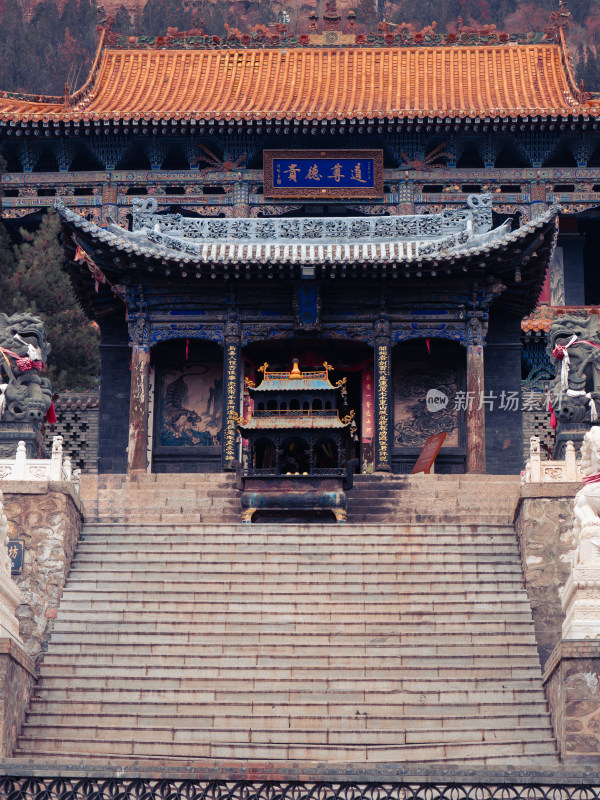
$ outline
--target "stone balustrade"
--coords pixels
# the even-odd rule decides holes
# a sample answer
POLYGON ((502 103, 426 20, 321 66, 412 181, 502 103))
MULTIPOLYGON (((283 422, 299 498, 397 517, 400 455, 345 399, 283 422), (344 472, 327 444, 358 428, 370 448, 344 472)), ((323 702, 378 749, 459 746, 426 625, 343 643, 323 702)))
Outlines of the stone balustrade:
POLYGON ((27 457, 25 441, 20 441, 14 459, 0 459, 0 480, 23 481, 67 481, 73 484, 75 489, 79 491, 80 477, 80 469, 72 470, 71 459, 67 456, 63 458, 63 436, 54 436, 51 455, 50 459, 32 459, 27 457))
POLYGON ((577 457, 574 445, 572 441, 567 442, 564 460, 541 461, 540 437, 532 436, 530 440, 530 458, 526 461, 526 466, 520 476, 523 484, 536 483, 546 483, 577 482, 581 481, 581 468, 577 461, 577 457))

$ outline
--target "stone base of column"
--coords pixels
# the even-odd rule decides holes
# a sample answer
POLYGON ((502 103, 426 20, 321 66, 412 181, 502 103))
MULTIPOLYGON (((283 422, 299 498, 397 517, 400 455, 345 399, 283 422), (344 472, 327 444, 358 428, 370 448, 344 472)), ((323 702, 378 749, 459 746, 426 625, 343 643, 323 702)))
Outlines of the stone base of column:
POLYGON ((573 567, 569 576, 561 592, 561 601, 565 616, 562 628, 562 640, 579 640, 600 638, 600 565, 592 566, 573 567))
POLYGON ((583 763, 589 765, 600 765, 600 640, 563 640, 557 646, 548 660, 544 674, 544 686, 561 759, 565 763, 583 763))

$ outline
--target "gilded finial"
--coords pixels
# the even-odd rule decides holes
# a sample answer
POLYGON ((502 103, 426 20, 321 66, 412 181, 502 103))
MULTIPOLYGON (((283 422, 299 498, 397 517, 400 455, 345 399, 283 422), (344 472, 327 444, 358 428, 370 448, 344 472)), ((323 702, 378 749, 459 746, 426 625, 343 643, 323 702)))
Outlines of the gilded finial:
POLYGON ((292 369, 290 373, 290 378, 300 378, 302 377, 302 373, 299 368, 299 359, 294 357, 293 361, 293 365, 292 369))
POLYGON ((323 364, 323 365, 327 372, 334 369, 334 367, 327 362, 325 361, 323 364))
POLYGON ((267 362, 264 362, 264 364, 258 368, 258 372, 266 373, 266 371, 269 365, 267 362))

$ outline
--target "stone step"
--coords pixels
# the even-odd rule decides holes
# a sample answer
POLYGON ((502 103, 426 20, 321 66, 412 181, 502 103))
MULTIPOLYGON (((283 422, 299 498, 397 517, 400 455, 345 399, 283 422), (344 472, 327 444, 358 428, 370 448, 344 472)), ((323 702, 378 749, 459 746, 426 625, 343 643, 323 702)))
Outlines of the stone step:
POLYGON ((426 746, 419 742, 405 745, 326 745, 307 742, 295 745, 274 743, 248 744, 245 740, 219 743, 202 742, 184 743, 177 742, 103 741, 93 738, 86 740, 79 737, 69 740, 41 738, 24 740, 24 746, 17 749, 16 755, 54 756, 61 753, 70 755, 79 754, 84 755, 130 757, 137 759, 143 756, 154 756, 160 758, 190 758, 194 760, 201 758, 255 760, 265 761, 280 760, 298 760, 348 762, 353 763, 370 760, 382 762, 420 761, 447 762, 452 763, 459 759, 482 764, 510 762, 530 766, 532 757, 536 757, 536 764, 557 765, 552 741, 528 742, 520 738, 512 742, 465 740, 454 743, 442 741, 426 746))
POLYGON ((190 553, 201 554, 203 558, 241 556, 258 560, 276 557, 309 558, 321 555, 333 558, 361 558, 374 561, 378 558, 384 562, 390 558, 409 558, 415 555, 432 555, 449 556, 455 563, 462 556, 476 555, 484 560, 496 560, 500 556, 508 554, 512 556, 518 551, 516 542, 507 537, 500 537, 493 544, 493 552, 490 552, 490 541, 474 539, 462 542, 455 541, 435 543, 429 540, 411 541, 367 542, 363 544, 342 542, 308 542, 304 545, 300 542, 281 541, 257 542, 189 542, 182 543, 172 542, 150 545, 141 553, 137 546, 124 541, 114 541, 112 545, 104 546, 88 539, 83 541, 75 557, 81 560, 90 560, 97 557, 121 560, 120 556, 125 555, 133 562, 149 557, 156 561, 160 556, 179 555, 190 553))
POLYGON ((212 719, 214 725, 218 719, 250 719, 273 718, 306 719, 314 717, 322 721, 331 713, 332 718, 354 719, 359 725, 366 725, 371 718, 375 720, 394 720, 396 725, 443 729, 458 722, 468 727, 480 727, 484 716, 495 727, 520 727, 522 720, 536 720, 538 726, 549 724, 546 718, 540 718, 539 703, 513 702, 481 703, 466 707, 461 703, 445 703, 442 709, 439 704, 428 705, 418 702, 398 702, 393 695, 379 703, 375 701, 363 702, 357 707, 356 703, 337 702, 315 698, 303 703, 289 701, 280 704, 255 702, 241 703, 237 700, 224 698, 217 711, 213 700, 205 701, 196 698, 191 703, 181 700, 168 703, 148 700, 124 700, 106 701, 107 693, 102 693, 102 699, 74 699, 72 692, 68 698, 57 697, 57 690, 48 689, 44 699, 33 698, 29 715, 52 716, 66 715, 70 718, 77 715, 110 716, 113 720, 128 717, 152 720, 175 714, 175 718, 212 719))
MULTIPOLYGON (((230 646, 252 642, 254 647, 259 647, 275 645, 293 646, 300 636, 298 630, 272 630, 270 625, 267 629, 255 631, 251 638, 244 625, 239 625, 237 630, 221 631, 210 631, 210 638, 206 635, 186 631, 183 627, 177 631, 164 631, 152 641, 157 646, 179 647, 181 644, 199 647, 207 643, 230 646)), ((429 636, 423 635, 423 626, 417 622, 403 628, 400 634, 396 625, 392 630, 378 632, 371 630, 337 630, 332 632, 325 628, 324 632, 312 631, 308 625, 302 632, 302 644, 344 644, 349 645, 356 641, 359 645, 377 639, 400 643, 410 636, 427 642, 436 641, 442 636, 455 634, 463 638, 473 626, 456 624, 456 630, 445 630, 443 626, 438 630, 431 630, 429 636)), ((149 642, 147 632, 100 632, 95 625, 93 632, 73 629, 52 632, 50 645, 75 644, 99 644, 111 648, 122 645, 133 646, 145 645, 149 642)), ((486 625, 486 633, 497 637, 501 634, 507 637, 507 628, 503 623, 486 625)), ((517 634, 527 635, 531 630, 531 623, 522 622, 517 625, 517 634)), ((513 637, 512 627, 508 636, 513 637)))
POLYGON ((257 546, 278 545, 336 545, 375 547, 379 544, 396 545, 400 550, 403 545, 417 546, 437 543, 439 546, 460 544, 483 543, 490 547, 497 543, 516 542, 514 531, 510 526, 467 526, 447 525, 444 531, 433 525, 398 526, 394 529, 381 525, 333 525, 302 533, 282 531, 278 525, 272 524, 272 533, 265 529, 265 525, 226 526, 206 524, 202 525, 183 525, 115 523, 99 529, 87 522, 82 531, 81 545, 134 547, 139 544, 156 547, 171 544, 195 544, 199 546, 210 546, 221 542, 225 545, 253 545, 257 546))
POLYGON ((402 616, 405 612, 436 611, 450 611, 457 613, 489 609, 495 613, 500 609, 510 611, 530 609, 521 596, 495 597, 492 592, 485 598, 467 598, 460 596, 420 597, 408 594, 382 599, 378 596, 370 601, 354 598, 341 600, 324 596, 312 597, 308 594, 302 598, 278 595, 270 597, 255 597, 248 601, 244 595, 232 598, 223 592, 221 597, 211 597, 212 602, 201 605, 201 601, 180 601, 150 600, 138 601, 120 598, 116 594, 113 600, 71 600, 69 595, 62 597, 60 619, 84 617, 89 619, 106 614, 106 619, 117 621, 138 618, 130 615, 160 615, 175 619, 184 619, 196 613, 201 608, 212 612, 221 611, 235 612, 243 607, 248 613, 275 610, 275 613, 306 613, 318 606, 319 610, 354 616, 369 612, 372 607, 392 617, 398 614, 402 616))
MULTIPOLYGON (((354 612, 378 606, 387 611, 410 604, 481 604, 493 606, 496 602, 528 605, 521 594, 508 582, 499 590, 494 583, 489 591, 487 587, 479 593, 474 589, 470 590, 458 581, 449 583, 447 592, 440 595, 428 593, 424 582, 418 582, 391 587, 388 593, 382 592, 380 587, 374 584, 366 585, 363 593, 360 586, 344 585, 333 585, 323 588, 316 585, 314 591, 301 582, 298 586, 281 584, 263 588, 249 597, 242 582, 231 581, 231 588, 220 583, 211 583, 211 598, 209 606, 220 606, 251 602, 267 606, 282 604, 297 608, 308 604, 330 606, 336 605, 347 608, 354 612)), ((151 610, 157 610, 161 607, 174 610, 190 610, 202 602, 202 590, 206 590, 206 582, 202 582, 202 588, 195 591, 165 593, 159 600, 148 591, 140 593, 132 592, 119 593, 118 587, 98 589, 93 598, 75 587, 64 594, 64 609, 75 607, 79 610, 108 608, 116 603, 128 605, 128 610, 135 610, 136 605, 151 610)))
MULTIPOLYGON (((130 680, 134 678, 149 679, 164 677, 170 682, 199 680, 220 682, 238 678, 242 682, 246 680, 300 681, 313 680, 315 687, 326 681, 374 679, 389 682, 401 688, 407 678, 414 682, 415 670, 419 669, 419 679, 423 681, 428 678, 453 679, 460 673, 461 677, 474 677, 478 680, 500 679, 539 680, 539 664, 521 659, 512 659, 510 666, 506 666, 504 658, 486 657, 437 656, 433 665, 431 657, 407 656, 388 666, 365 662, 359 657, 355 663, 340 663, 338 659, 322 664, 302 664, 286 659, 281 664, 265 663, 255 664, 250 658, 246 664, 242 658, 236 663, 228 663, 229 659, 213 659, 209 664, 202 660, 186 659, 186 664, 168 665, 152 662, 142 665, 127 663, 112 662, 101 665, 89 665, 78 662, 56 664, 44 662, 41 674, 43 680, 57 677, 66 679, 76 676, 81 680, 93 678, 100 681, 118 679, 130 680)), ((160 662, 160 657, 155 657, 155 662, 160 662)))
POLYGON ((477 658, 477 663, 493 665, 501 657, 511 656, 511 666, 538 666, 535 655, 529 646, 523 645, 511 648, 507 645, 481 649, 475 645, 443 648, 432 646, 428 648, 422 646, 410 647, 378 647, 363 653, 332 654, 328 648, 321 648, 321 652, 313 653, 305 646, 303 653, 299 650, 281 654, 273 653, 267 655, 253 651, 243 654, 235 650, 224 654, 221 648, 214 648, 215 652, 207 653, 203 647, 201 652, 181 654, 140 652, 124 652, 120 650, 110 653, 69 653, 48 651, 44 658, 43 667, 45 671, 56 665, 63 665, 73 671, 75 667, 130 666, 152 668, 152 657, 163 668, 169 667, 190 669, 196 667, 219 665, 225 667, 253 667, 292 666, 323 668, 328 666, 378 668, 384 670, 395 669, 429 661, 427 666, 431 667, 431 658, 435 657, 437 666, 441 664, 470 664, 477 658), (390 666, 381 665, 383 657, 391 659, 390 666))
MULTIPOLYGON (((297 637, 281 637, 281 641, 269 644, 262 635, 258 654, 256 642, 236 641, 230 644, 224 636, 220 636, 221 642, 202 642, 202 654, 209 655, 255 654, 259 656, 280 655, 305 657, 321 652, 330 657, 376 653, 392 658, 398 658, 404 653, 418 652, 428 656, 451 654, 459 649, 466 653, 484 651, 490 655, 503 655, 507 653, 517 656, 533 652, 536 642, 531 630, 513 632, 508 642, 499 644, 497 633, 471 635, 463 633, 426 634, 421 631, 413 633, 404 631, 399 635, 373 640, 366 635, 359 637, 351 644, 339 643, 335 634, 327 636, 304 635, 300 641, 297 637)), ((200 647, 183 636, 172 636, 165 642, 150 641, 113 643, 110 655, 103 642, 54 642, 54 636, 48 644, 48 653, 64 653, 67 659, 69 654, 86 652, 92 658, 99 654, 109 660, 118 654, 140 655, 145 658, 152 654, 169 655, 175 645, 179 659, 198 655, 200 647)))
POLYGON ((290 591, 299 588, 321 587, 327 575, 327 591, 356 591, 368 587, 373 591, 392 589, 405 586, 444 585, 471 585, 478 580, 488 588, 514 586, 521 576, 520 567, 514 563, 503 562, 484 566, 476 563, 468 565, 449 565, 443 571, 433 567, 427 570, 427 564, 403 565, 399 563, 392 568, 372 570, 367 574, 352 570, 344 571, 338 567, 335 571, 320 568, 313 571, 294 571, 290 569, 267 572, 234 570, 224 568, 201 571, 196 566, 193 571, 161 572, 136 571, 135 578, 124 570, 117 572, 112 571, 109 577, 93 569, 80 567, 71 574, 69 584, 74 590, 85 591, 98 588, 104 591, 117 589, 121 591, 136 590, 148 591, 150 582, 160 584, 162 591, 194 591, 194 584, 198 584, 197 592, 205 592, 207 587, 231 588, 258 584, 268 590, 280 591, 281 587, 290 586, 290 591))
POLYGON ((313 567, 346 568, 351 570, 353 566, 372 565, 379 570, 395 566, 409 567, 415 564, 428 564, 434 555, 442 556, 446 567, 455 564, 460 566, 505 563, 514 561, 515 555, 512 548, 500 548, 492 555, 487 550, 479 554, 469 546, 463 555, 450 550, 422 550, 399 552, 395 549, 381 554, 366 552, 325 551, 321 552, 287 552, 283 550, 259 551, 246 549, 220 552, 216 551, 189 551, 184 554, 171 551, 148 553, 145 560, 141 552, 131 558, 121 557, 119 552, 95 553, 83 553, 76 556, 72 563, 83 571, 92 569, 96 570, 104 563, 108 571, 119 571, 131 574, 144 571, 152 572, 162 565, 163 572, 172 571, 181 575, 182 562, 186 563, 186 571, 206 572, 213 566, 229 566, 239 571, 258 568, 263 572, 271 571, 275 567, 288 565, 306 570, 313 567), (189 560, 190 553, 198 557, 196 561, 189 560))
POLYGON ((504 681, 500 686, 495 678, 465 681, 458 677, 453 681, 445 681, 442 686, 438 677, 420 679, 414 676, 398 681, 390 680, 373 682, 370 678, 359 678, 324 681, 318 684, 319 692, 312 680, 298 680, 291 683, 285 680, 275 682, 249 678, 243 683, 232 680, 211 681, 200 687, 195 680, 151 678, 132 681, 104 678, 101 682, 96 678, 83 679, 46 677, 40 687, 46 693, 53 692, 53 700, 99 700, 114 701, 183 702, 234 701, 238 703, 256 702, 281 703, 289 702, 302 703, 329 698, 333 702, 355 703, 386 702, 390 705, 402 705, 413 702, 417 696, 422 705, 432 705, 464 703, 469 705, 506 703, 515 705, 513 713, 519 714, 518 702, 541 702, 540 712, 544 707, 544 697, 539 682, 513 679, 504 681))
MULTIPOLYGON (((337 715, 334 710, 327 718, 320 715, 301 712, 296 716, 287 707, 282 714, 252 714, 234 710, 233 715, 216 715, 207 707, 205 715, 184 707, 176 714, 154 704, 147 713, 143 704, 122 709, 116 709, 116 713, 97 713, 104 708, 98 703, 98 712, 86 711, 84 705, 67 704, 68 713, 60 709, 54 712, 39 710, 36 703, 27 717, 29 736, 39 735, 39 729, 44 729, 50 733, 50 725, 54 730, 75 729, 118 729, 125 723, 125 729, 139 728, 164 730, 170 727, 180 730, 210 729, 215 730, 237 730, 293 730, 306 729, 323 730, 328 721, 334 730, 369 731, 398 731, 398 718, 386 714, 384 709, 374 711, 337 715)), ((439 730, 466 732, 481 729, 481 719, 477 717, 454 716, 447 714, 437 716, 405 715, 403 723, 410 732, 420 731, 422 740, 427 741, 439 736, 439 730)), ((534 732, 547 738, 549 728, 541 728, 539 717, 535 715, 492 717, 488 716, 488 729, 498 738, 510 738, 515 729, 534 732)))
POLYGON ((208 604, 185 610, 159 609, 155 611, 127 609, 88 609, 83 614, 76 608, 61 608, 58 618, 61 622, 69 621, 76 625, 78 620, 86 624, 107 623, 146 623, 151 617, 158 622, 184 623, 188 621, 211 623, 221 621, 227 623, 241 621, 255 616, 262 620, 333 622, 341 621, 373 623, 395 621, 400 624, 412 621, 415 616, 424 622, 442 614, 446 620, 450 614, 485 614, 496 618, 511 614, 524 614, 526 619, 530 620, 530 607, 522 601, 498 601, 494 603, 448 603, 442 600, 419 603, 405 603, 401 605, 384 607, 376 606, 377 610, 371 610, 368 604, 351 609, 344 603, 323 603, 317 612, 313 603, 282 603, 230 602, 223 606, 219 604, 208 604))
MULTIPOLYGON (((136 730, 137 742, 186 743, 196 742, 210 744, 236 742, 263 744, 283 743, 287 744, 360 745, 413 745, 439 742, 440 732, 420 729, 404 730, 371 727, 350 729, 346 726, 337 728, 332 725, 325 729, 320 726, 284 727, 262 727, 258 725, 241 728, 236 726, 228 727, 197 724, 193 726, 144 726, 136 730)), ((100 725, 97 721, 88 726, 79 723, 76 728, 66 725, 51 725, 47 727, 28 724, 28 734, 19 743, 23 749, 27 742, 45 736, 60 742, 78 738, 117 742, 128 742, 131 738, 131 730, 126 727, 100 725)), ((487 731, 449 727, 444 729, 445 742, 484 742, 486 735, 496 742, 510 742, 515 740, 515 730, 498 728, 487 731)), ((535 725, 520 728, 518 732, 530 742, 551 742, 549 729, 541 730, 535 725)))
MULTIPOLYGON (((289 574, 289 585, 285 580, 274 582, 272 573, 264 574, 264 582, 259 580, 262 575, 257 574, 248 580, 248 585, 257 587, 257 593, 253 595, 257 602, 279 601, 284 602, 296 602, 307 596, 316 603, 323 597, 335 602, 350 600, 364 591, 363 600, 371 606, 381 595, 381 590, 389 587, 391 600, 397 599, 399 603, 409 602, 412 587, 415 602, 422 602, 429 599, 438 600, 438 596, 427 594, 427 581, 410 578, 410 584, 402 572, 381 575, 385 580, 366 583, 351 581, 352 573, 326 573, 320 585, 318 580, 303 580, 309 576, 305 573, 289 574), (323 590, 322 585, 327 578, 327 586, 323 590), (397 591, 400 584, 403 591, 397 591)), ((117 597, 121 590, 123 599, 138 599, 151 593, 153 585, 159 583, 165 593, 165 601, 202 602, 202 592, 214 591, 216 595, 223 595, 233 602, 249 596, 244 581, 245 573, 232 570, 218 573, 187 573, 181 577, 167 571, 161 578, 159 573, 118 573, 112 575, 112 581, 94 581, 92 572, 86 573, 86 577, 73 582, 73 587, 64 599, 69 600, 83 596, 86 591, 98 591, 98 601, 107 596, 117 597)), ((478 602, 479 597, 461 581, 463 574, 455 573, 452 578, 448 578, 448 602, 478 602)), ((496 590, 498 599, 511 601, 520 596, 514 586, 513 574, 508 573, 505 582, 489 581, 492 596, 496 590)), ((485 573, 467 573, 468 583, 480 576, 482 584, 488 585, 485 573)), ((486 588, 482 598, 482 603, 490 593, 486 588)))
POLYGON ((397 585, 401 583, 427 583, 422 579, 429 576, 430 580, 457 582, 471 580, 478 577, 485 582, 489 577, 492 583, 498 575, 512 581, 520 574, 516 564, 505 560, 483 564, 474 561, 470 564, 448 564, 445 571, 427 570, 427 562, 408 564, 397 564, 373 567, 367 576, 349 565, 331 565, 319 563, 293 565, 280 562, 272 562, 267 570, 263 565, 259 571, 255 565, 231 562, 198 564, 194 566, 187 563, 179 569, 149 570, 140 564, 138 569, 128 569, 126 565, 101 572, 92 565, 80 565, 71 585, 90 589, 120 582, 123 589, 127 589, 126 583, 145 585, 156 582, 164 589, 192 583, 202 584, 206 583, 235 584, 245 580, 249 584, 270 584, 321 585, 326 580, 328 585, 342 584, 359 588, 363 585, 397 585))
POLYGON ((451 525, 445 524, 420 524, 414 523, 405 525, 389 524, 379 524, 375 526, 365 526, 349 523, 342 526, 319 523, 305 523, 283 524, 279 522, 266 524, 258 523, 249 526, 240 522, 233 525, 229 524, 215 523, 205 527, 195 525, 184 521, 177 526, 159 522, 155 525, 137 525, 133 523, 117 523, 105 520, 86 522, 84 529, 96 532, 108 531, 119 532, 126 531, 142 533, 163 532, 191 532, 195 534, 210 533, 228 536, 247 536, 253 538, 264 535, 268 537, 282 535, 288 538, 315 538, 323 536, 338 538, 361 536, 366 532, 370 537, 379 534, 396 536, 403 533, 417 536, 425 532, 443 535, 453 533, 483 532, 492 535, 497 532, 515 531, 511 523, 501 526, 491 526, 484 523, 464 524, 459 522, 451 525))
MULTIPOLYGON (((375 636, 399 632, 400 620, 391 620, 385 615, 374 620, 350 620, 326 614, 306 614, 302 616, 267 614, 258 619, 245 613, 235 614, 204 613, 201 618, 166 621, 143 618, 135 621, 119 621, 117 635, 121 636, 139 633, 169 635, 185 630, 191 635, 227 632, 232 633, 246 631, 248 636, 268 632, 293 632, 297 635, 313 632, 326 632, 335 624, 335 634, 348 633, 368 633, 375 636)), ((487 631, 496 630, 510 633, 511 625, 531 625, 531 619, 527 612, 499 614, 496 618, 490 618, 490 614, 473 612, 463 619, 458 620, 452 612, 429 613, 423 612, 406 613, 401 621, 401 631, 426 625, 440 633, 446 630, 464 630, 474 624, 487 631)), ((58 617, 54 626, 54 632, 75 632, 112 633, 116 624, 103 620, 92 620, 72 621, 58 617)))
POLYGON ((351 554, 371 554, 375 555, 391 552, 403 553, 432 552, 446 552, 459 554, 484 550, 489 552, 492 546, 495 552, 516 552, 517 546, 515 535, 498 533, 494 536, 472 535, 445 537, 432 534, 409 538, 401 535, 377 538, 365 536, 362 541, 358 538, 349 541, 333 536, 311 540, 309 537, 296 539, 281 537, 264 537, 244 538, 240 536, 219 542, 217 537, 174 537, 170 540, 138 536, 134 537, 123 536, 116 533, 107 539, 91 536, 84 530, 84 537, 78 549, 78 556, 96 553, 125 553, 134 557, 141 543, 145 545, 145 552, 152 553, 174 552, 178 553, 189 552, 255 552, 259 554, 273 552, 292 553, 347 552, 351 554))

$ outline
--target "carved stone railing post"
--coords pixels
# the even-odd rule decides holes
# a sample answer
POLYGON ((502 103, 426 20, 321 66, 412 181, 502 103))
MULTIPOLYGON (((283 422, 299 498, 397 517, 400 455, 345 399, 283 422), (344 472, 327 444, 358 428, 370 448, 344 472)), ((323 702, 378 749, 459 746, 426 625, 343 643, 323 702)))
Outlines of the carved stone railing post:
POLYGON ((24 441, 19 441, 15 456, 15 462, 12 476, 14 480, 23 480, 26 478, 27 468, 27 458, 26 445, 24 441))
POLYGON ((237 427, 235 416, 240 412, 240 391, 241 329, 237 316, 233 315, 225 322, 223 359, 223 385, 224 389, 223 408, 223 428, 222 465, 224 470, 235 470, 237 427))
POLYGON ((539 483, 541 480, 541 461, 540 438, 536 436, 532 436, 530 439, 530 457, 529 461, 530 467, 530 482, 539 483))
POLYGON ((485 437, 485 407, 482 401, 484 393, 484 355, 483 340, 484 334, 482 320, 475 312, 469 319, 467 325, 466 382, 467 395, 466 412, 467 447, 467 473, 486 473, 485 437))
POLYGON ((566 445, 565 456, 565 461, 566 473, 565 477, 566 481, 576 481, 579 479, 577 462, 577 457, 574 444, 572 441, 568 441, 566 445))
POLYGON ((392 427, 392 403, 393 395, 391 381, 392 377, 391 366, 391 340, 389 320, 382 316, 375 321, 374 331, 375 349, 374 357, 375 373, 375 405, 376 419, 375 442, 375 471, 392 471, 392 450, 393 446, 392 427))
POLYGON ((60 481, 63 477, 63 465, 62 460, 63 450, 62 446, 63 440, 62 436, 55 436, 53 439, 49 473, 49 479, 53 481, 60 481))

